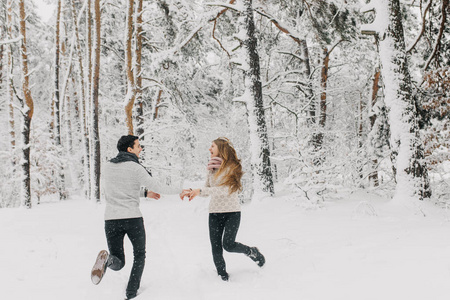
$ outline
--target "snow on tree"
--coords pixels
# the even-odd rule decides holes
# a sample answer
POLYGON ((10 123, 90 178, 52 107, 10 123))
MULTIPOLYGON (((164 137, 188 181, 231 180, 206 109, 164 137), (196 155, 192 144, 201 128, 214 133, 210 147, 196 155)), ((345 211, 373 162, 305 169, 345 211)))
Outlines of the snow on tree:
POLYGON ((81 8, 77 16, 75 5, 75 1, 71 0, 70 2, 70 6, 72 18, 73 34, 73 43, 75 43, 78 66, 77 68, 78 84, 77 93, 81 100, 78 106, 79 110, 78 114, 81 132, 82 156, 83 172, 82 170, 81 180, 85 195, 89 195, 90 187, 90 147, 88 135, 87 119, 88 119, 87 113, 88 109, 87 105, 88 103, 86 95, 90 95, 88 91, 86 94, 85 85, 85 80, 84 75, 85 71, 85 67, 83 63, 83 57, 79 26, 82 14, 86 4, 81 8))
POLYGON ((254 185, 254 189, 257 194, 263 192, 274 194, 274 186, 270 160, 270 151, 264 106, 260 73, 260 64, 257 46, 257 41, 255 29, 254 14, 253 4, 251 0, 243 0, 242 4, 240 21, 242 28, 238 35, 243 44, 243 51, 242 56, 233 61, 240 63, 240 67, 244 73, 244 94, 235 100, 241 100, 245 103, 248 114, 248 123, 250 134, 251 147, 252 159, 251 157, 254 185))
POLYGON ((389 111, 390 136, 392 155, 396 171, 396 190, 395 199, 403 199, 407 196, 413 199, 421 199, 430 197, 429 181, 426 165, 423 160, 424 154, 421 144, 417 113, 406 52, 400 4, 399 0, 382 0, 377 2, 373 1, 362 10, 375 10, 377 16, 372 24, 363 26, 362 31, 377 33, 379 37, 379 49, 382 68, 382 74, 384 81, 385 101, 389 111))
MULTIPOLYGON (((416 148, 418 137, 425 142, 427 168, 431 174, 433 190, 445 195, 446 180, 435 180, 445 171, 447 127, 445 105, 447 42, 443 4, 423 0, 403 8, 406 37, 414 46, 408 48, 411 58, 409 88, 393 81, 386 72, 392 65, 383 54, 381 75, 377 68, 380 64, 372 39, 354 34, 359 30, 360 4, 357 0, 301 1, 288 0, 283 2, 230 0, 217 2, 177 0, 134 1, 135 9, 127 10, 127 1, 111 0, 101 7, 101 32, 98 38, 97 21, 91 15, 92 0, 62 2, 60 43, 60 120, 62 152, 58 153, 46 130, 50 119, 51 99, 55 84, 55 52, 46 50, 54 48, 57 13, 51 20, 50 30, 44 30, 35 16, 32 2, 28 3, 28 65, 35 110, 31 140, 31 184, 34 197, 55 192, 52 177, 62 163, 67 163, 66 181, 68 188, 85 186, 86 194, 99 201, 98 183, 93 180, 100 174, 93 167, 116 154, 116 140, 128 131, 123 102, 128 91, 135 89, 136 99, 130 108, 133 131, 143 139, 145 165, 171 183, 187 178, 198 180, 203 179, 210 141, 221 136, 229 137, 235 146, 245 169, 245 192, 252 195, 252 176, 258 193, 267 188, 265 170, 271 171, 271 180, 285 184, 301 197, 311 201, 333 197, 333 191, 343 186, 352 189, 369 186, 383 190, 391 187, 392 164, 389 159, 390 146, 399 152, 395 164, 399 184, 413 178, 414 183, 420 183, 420 179, 401 171, 400 162, 421 147, 416 148), (409 101, 417 111, 410 114, 419 120, 410 126, 408 113, 398 113, 400 109, 410 108, 409 101), (411 143, 397 138, 411 129, 411 143), (408 12, 419 8, 422 12, 416 16, 408 12), (127 72, 134 77, 134 84, 129 84, 127 72), (416 125, 426 134, 422 137, 417 134, 416 125), (422 37, 417 36, 424 23, 422 37), (392 125, 397 130, 391 134, 392 125)), ((23 99, 19 79, 22 73, 18 48, 21 42, 17 26, 12 24, 12 33, 1 37, 3 47, 3 94, 0 120, 8 143, 14 139, 8 130, 8 120, 12 121, 11 132, 17 131, 21 112, 17 96, 23 99), (14 107, 14 115, 9 117, 7 103, 14 107), (8 55, 13 59, 8 67, 8 55)), ((12 170, 20 168, 12 153, 2 153, 1 158, 13 164, 1 168, 3 178, 12 177, 12 170)), ((420 173, 420 153, 409 169, 420 173)), ((2 195, 11 194, 13 189, 1 181, 2 195)), ((381 47, 394 37, 379 35, 381 47)), ((401 79, 403 72, 391 78, 401 79)), ((15 204, 3 202, 2 206, 15 204)))
POLYGON ((93 187, 91 197, 98 202, 100 201, 100 183, 101 161, 100 144, 99 121, 99 97, 100 65, 101 31, 101 17, 100 0, 94 0, 94 26, 95 30, 93 51, 94 49, 92 80, 92 115, 93 121, 92 125, 93 153, 93 176, 92 185, 93 187))
POLYGON ((133 70, 133 57, 132 44, 133 40, 134 0, 129 0, 127 3, 126 32, 125 43, 125 66, 127 82, 127 89, 124 104, 128 130, 128 134, 132 135, 134 134, 133 119, 133 111, 136 94, 135 80, 133 70))
POLYGON ((20 49, 21 51, 22 75, 22 90, 23 98, 20 99, 21 105, 21 112, 23 116, 22 131, 22 158, 21 162, 22 170, 22 178, 21 199, 20 203, 28 208, 32 208, 31 195, 31 184, 30 161, 31 146, 30 141, 31 123, 34 111, 34 104, 29 84, 30 76, 28 66, 27 38, 26 31, 26 13, 24 0, 19 0, 19 23, 20 33, 22 37, 20 49))

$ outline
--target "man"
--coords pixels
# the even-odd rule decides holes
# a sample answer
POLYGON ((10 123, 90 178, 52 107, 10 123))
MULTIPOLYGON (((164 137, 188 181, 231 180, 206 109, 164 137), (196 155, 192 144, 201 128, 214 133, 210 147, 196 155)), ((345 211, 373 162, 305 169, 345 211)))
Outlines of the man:
POLYGON ((160 199, 159 193, 166 194, 178 194, 182 192, 182 188, 173 188, 160 183, 152 177, 148 171, 139 163, 139 156, 142 149, 137 136, 127 135, 120 138, 117 145, 118 155, 106 164, 102 172, 102 185, 106 201, 105 216, 105 230, 109 251, 103 250, 99 253, 91 274, 91 278, 94 284, 99 284, 107 268, 117 271, 123 268, 125 264, 125 258, 123 244, 124 236, 127 235, 133 246, 134 260, 126 292, 126 298, 131 299, 136 297, 145 263, 146 241, 145 229, 142 214, 139 208, 141 187, 145 187, 143 196, 155 199, 160 199))

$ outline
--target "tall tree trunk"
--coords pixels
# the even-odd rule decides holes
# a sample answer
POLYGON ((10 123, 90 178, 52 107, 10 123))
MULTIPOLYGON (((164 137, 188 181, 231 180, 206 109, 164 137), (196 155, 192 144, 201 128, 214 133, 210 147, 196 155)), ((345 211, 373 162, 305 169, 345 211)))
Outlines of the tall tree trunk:
POLYGON ((358 143, 358 149, 357 153, 358 153, 357 165, 359 176, 361 180, 360 185, 362 187, 364 187, 362 180, 364 178, 363 169, 363 161, 362 157, 364 152, 363 146, 363 142, 364 120, 363 113, 365 109, 365 106, 363 101, 363 97, 360 97, 360 99, 358 107, 358 127, 357 131, 358 143))
MULTIPOLYGON (((9 129, 10 143, 13 149, 15 149, 16 145, 15 127, 14 114, 13 101, 14 97, 14 93, 12 83, 12 70, 13 62, 12 49, 11 45, 6 45, 7 68, 6 72, 7 76, 7 81, 6 85, 7 89, 8 104, 9 114, 9 119, 8 123, 9 129)), ((7 37, 12 40, 12 0, 8 0, 6 9, 7 11, 6 28, 7 26, 7 37)))
POLYGON ((156 120, 158 116, 159 109, 159 105, 161 101, 161 98, 163 90, 160 89, 158 93, 158 95, 155 102, 154 109, 153 120, 156 120))
POLYGON ((94 66, 93 70, 92 91, 93 113, 93 141, 94 145, 93 149, 94 167, 93 196, 96 202, 100 202, 100 174, 101 170, 100 159, 100 145, 99 126, 98 122, 99 118, 99 87, 100 65, 101 31, 101 19, 100 0, 94 0, 94 17, 95 33, 94 56, 94 66))
POLYGON ((143 110, 142 87, 142 40, 143 30, 142 26, 143 22, 142 16, 143 10, 143 0, 137 0, 136 19, 136 51, 135 49, 136 57, 135 75, 136 83, 136 100, 137 108, 136 112, 137 126, 136 133, 142 141, 144 138, 144 114, 143 110))
POLYGON ((74 1, 71 0, 71 8, 72 16, 76 47, 78 59, 78 83, 79 81, 78 93, 81 97, 79 104, 79 116, 81 131, 81 138, 84 151, 82 160, 83 166, 83 179, 84 193, 87 197, 90 192, 90 148, 88 135, 87 120, 87 106, 86 95, 90 95, 89 90, 86 94, 85 89, 84 71, 83 62, 83 57, 81 48, 81 44, 79 36, 79 29, 75 7, 74 1))
POLYGON ((255 29, 252 0, 243 0, 244 8, 244 25, 247 35, 244 41, 244 47, 246 54, 248 69, 244 70, 244 78, 246 93, 251 97, 246 101, 248 113, 248 120, 250 131, 250 138, 252 150, 252 165, 255 191, 269 192, 272 196, 274 193, 273 177, 271 168, 269 143, 263 103, 262 87, 260 77, 260 66, 259 55, 257 51, 257 41, 255 33, 255 29))
POLYGON ((93 134, 92 130, 93 122, 93 111, 92 102, 93 104, 92 95, 93 95, 92 88, 92 15, 91 10, 92 2, 91 0, 87 0, 86 17, 86 73, 85 77, 86 89, 85 95, 86 95, 85 117, 86 125, 86 130, 85 134, 87 139, 88 146, 85 148, 89 148, 88 157, 89 170, 88 193, 89 196, 92 196, 94 188, 94 172, 95 166, 92 165, 95 164, 93 156, 94 150, 93 138, 88 138, 93 134))
POLYGON ((60 70, 60 27, 61 5, 61 0, 58 0, 57 7, 56 15, 55 38, 55 57, 54 76, 54 81, 55 87, 54 94, 55 130, 56 130, 55 135, 55 139, 57 147, 61 147, 61 128, 60 119, 61 121, 60 114, 60 89, 59 91, 60 80, 59 76, 60 70))
POLYGON ((134 135, 133 120, 133 108, 136 95, 136 91, 133 72, 132 47, 133 25, 134 0, 128 0, 127 5, 127 19, 126 23, 127 29, 127 33, 125 43, 126 47, 125 52, 126 70, 127 80, 127 92, 125 101, 126 105, 125 107, 126 121, 128 129, 128 135, 134 135))
POLYGON ((316 101, 314 101, 314 94, 310 83, 311 77, 311 73, 310 58, 308 46, 306 40, 302 39, 299 43, 303 55, 304 73, 303 71, 304 79, 308 82, 308 86, 305 90, 306 94, 305 96, 307 101, 309 101, 308 115, 307 124, 310 126, 316 124, 316 101))
POLYGON ((391 132, 391 147, 393 152, 396 169, 396 173, 397 185, 395 198, 400 199, 411 198, 422 199, 430 196, 431 194, 427 169, 423 161, 424 153, 420 140, 418 120, 418 113, 415 106, 415 101, 412 90, 412 86, 405 46, 404 36, 400 4, 399 0, 385 0, 387 9, 387 16, 376 16, 389 21, 386 32, 386 37, 380 43, 380 55, 382 63, 382 75, 385 82, 386 100, 386 104, 390 110, 389 113, 389 120, 391 132))
MULTIPOLYGON (((0 94, 4 94, 3 91, 3 87, 4 69, 4 63, 3 63, 5 48, 6 48, 2 43, 0 46, 0 92, 3 92, 0 94)), ((3 35, 4 31, 2 27, 0 30, 0 31, 2 34, 0 35, 0 39, 4 39, 6 37, 3 35)))
POLYGON ((28 208, 32 208, 31 195, 31 185, 30 162, 30 148, 31 150, 30 139, 31 123, 34 110, 34 105, 29 85, 28 57, 27 50, 26 25, 26 17, 24 0, 19 0, 20 35, 22 35, 21 50, 22 72, 22 87, 24 99, 22 110, 24 115, 24 121, 22 130, 23 146, 22 144, 23 150, 22 164, 23 178, 22 193, 21 198, 23 205, 28 208))
MULTIPOLYGON (((326 113, 327 105, 327 83, 328 79, 329 59, 328 47, 323 47, 322 52, 323 50, 323 57, 321 73, 321 89, 319 106, 320 110, 319 112, 318 127, 319 132, 315 133, 313 136, 313 144, 316 152, 322 149, 324 132, 326 123, 327 111, 326 113)), ((314 163, 319 164, 323 159, 316 159, 314 163)))
MULTIPOLYGON (((58 0, 57 7, 56 15, 55 38, 55 53, 54 82, 55 86, 54 97, 54 108, 55 116, 54 114, 55 124, 55 138, 56 146, 58 150, 58 154, 60 157, 62 156, 63 148, 61 140, 61 115, 60 82, 60 75, 61 63, 60 56, 61 52, 60 41, 60 37, 61 29, 60 31, 61 19, 61 0, 58 0)), ((57 184, 60 201, 61 200, 66 198, 65 187, 65 181, 64 168, 62 168, 57 170, 59 179, 57 184)))
MULTIPOLYGON (((369 118, 370 122, 370 131, 373 130, 377 116, 373 110, 377 102, 378 93, 379 89, 379 83, 381 72, 379 68, 376 68, 376 70, 374 76, 373 84, 372 88, 371 107, 372 109, 371 114, 369 118)), ((369 181, 372 186, 379 186, 378 172, 376 168, 378 164, 378 160, 375 156, 372 159, 372 171, 369 176, 369 181)))
MULTIPOLYGON (((72 107, 71 100, 71 96, 69 95, 65 97, 65 114, 67 125, 67 134, 68 142, 67 140, 68 150, 69 154, 72 155, 74 154, 73 150, 73 134, 71 112, 71 105, 72 107)), ((76 101, 76 94, 74 94, 74 98, 73 96, 74 101, 76 101)))

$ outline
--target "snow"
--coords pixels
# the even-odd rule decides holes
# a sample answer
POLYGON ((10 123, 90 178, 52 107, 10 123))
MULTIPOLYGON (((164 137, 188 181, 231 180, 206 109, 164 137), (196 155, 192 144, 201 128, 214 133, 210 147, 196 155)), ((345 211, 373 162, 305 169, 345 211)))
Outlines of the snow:
POLYGON ((369 31, 376 32, 378 35, 383 37, 386 32, 389 22, 389 14, 388 7, 389 9, 388 1, 384 0, 379 0, 375 1, 371 1, 360 8, 361 13, 362 13, 374 10, 375 14, 375 18, 372 23, 368 24, 364 24, 360 27, 362 31, 369 31))
MULTIPOLYGON (((216 276, 210 249, 207 224, 209 199, 197 198, 192 201, 181 201, 175 196, 164 196, 159 200, 141 201, 147 234, 147 259, 138 299, 271 299, 344 300, 361 299, 367 300, 392 299, 447 299, 450 292, 450 234, 449 212, 426 202, 421 203, 420 210, 402 207, 385 198, 362 191, 351 194, 343 192, 336 195, 337 200, 316 206, 301 202, 279 185, 276 190, 281 192, 276 197, 263 199, 243 206, 241 226, 236 240, 260 249, 266 257, 267 265, 261 269, 250 259, 240 254, 224 253, 231 282, 223 282, 216 276)), ((90 282, 90 270, 99 251, 107 248, 102 225, 104 206, 74 196, 65 202, 48 201, 29 209, 18 208, 0 210, 0 224, 2 240, 0 255, 2 289, 0 293, 2 299, 97 299, 123 299, 132 261, 132 246, 126 238, 125 245, 127 262, 125 268, 117 273, 109 269, 98 287, 90 282)), ((197 187, 200 181, 191 185, 197 187)))
POLYGON ((37 7, 37 12, 38 14, 41 18, 44 23, 47 23, 51 18, 54 13, 56 8, 56 4, 52 2, 48 4, 48 1, 42 0, 33 0, 34 3, 37 7))

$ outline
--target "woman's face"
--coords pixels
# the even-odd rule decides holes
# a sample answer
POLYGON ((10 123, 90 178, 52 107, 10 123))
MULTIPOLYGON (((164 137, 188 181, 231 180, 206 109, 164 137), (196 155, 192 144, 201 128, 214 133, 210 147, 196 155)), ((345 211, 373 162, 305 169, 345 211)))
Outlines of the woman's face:
POLYGON ((217 145, 213 142, 210 147, 209 150, 211 154, 211 158, 214 157, 218 157, 219 155, 219 150, 217 145))

